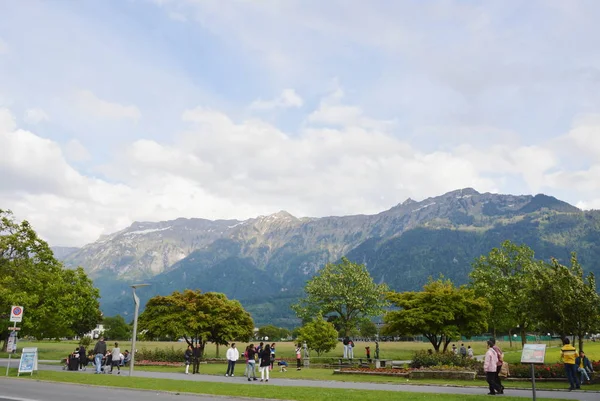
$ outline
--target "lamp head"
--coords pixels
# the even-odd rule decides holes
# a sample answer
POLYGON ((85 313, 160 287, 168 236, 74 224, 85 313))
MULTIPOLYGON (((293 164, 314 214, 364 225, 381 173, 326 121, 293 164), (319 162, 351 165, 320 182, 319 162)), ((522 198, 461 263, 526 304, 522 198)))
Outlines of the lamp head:
POLYGON ((130 286, 131 288, 136 289, 142 287, 150 286, 150 284, 146 284, 142 283, 143 284, 134 284, 130 286))

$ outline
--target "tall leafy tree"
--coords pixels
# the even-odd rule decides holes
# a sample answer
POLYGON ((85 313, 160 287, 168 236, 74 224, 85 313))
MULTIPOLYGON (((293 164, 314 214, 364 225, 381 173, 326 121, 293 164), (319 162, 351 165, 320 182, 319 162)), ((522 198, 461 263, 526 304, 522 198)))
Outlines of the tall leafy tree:
POLYGON ((389 311, 384 317, 385 325, 382 330, 384 334, 417 335, 421 334, 427 338, 433 346, 436 352, 446 351, 449 343, 462 335, 469 336, 487 331, 487 317, 491 307, 485 298, 476 296, 474 291, 464 286, 456 288, 451 281, 441 278, 435 281, 431 279, 424 286, 423 292, 406 292, 400 293, 390 292, 387 297, 398 310, 389 311))
POLYGON ((130 339, 132 334, 132 330, 131 326, 127 324, 124 318, 120 315, 117 315, 113 317, 105 317, 103 320, 103 324, 105 328, 104 335, 107 339, 114 340, 126 340, 130 339))
POLYGON ((267 337, 271 340, 276 341, 287 338, 290 334, 290 331, 288 329, 277 327, 273 325, 265 325, 267 326, 260 327, 257 333, 258 338, 263 338, 267 337))
POLYGON ((336 347, 338 340, 338 333, 332 323, 328 322, 319 314, 317 318, 307 323, 298 330, 298 339, 301 341, 306 341, 307 347, 311 350, 316 352, 318 356, 324 353, 332 350, 336 347))
POLYGON ((147 337, 165 337, 178 338, 183 337, 188 344, 194 346, 199 344, 202 355, 208 342, 212 342, 218 345, 226 345, 231 340, 248 341, 252 336, 254 325, 250 314, 246 312, 238 301, 228 299, 224 294, 216 293, 202 293, 198 291, 186 290, 182 293, 175 292, 167 296, 157 296, 150 299, 139 319, 140 330, 147 330, 147 337))
POLYGON ((364 265, 354 263, 343 257, 339 264, 328 264, 306 284, 305 289, 306 297, 292 307, 299 317, 305 321, 309 321, 315 316, 320 315, 328 317, 330 321, 340 328, 340 334, 346 336, 356 327, 361 318, 381 314, 387 304, 384 294, 389 290, 385 284, 376 284, 364 265))
POLYGON ((538 284, 532 292, 534 299, 538 302, 535 311, 541 325, 544 329, 556 332, 563 336, 570 335, 577 336, 579 340, 579 349, 583 349, 584 345, 583 339, 587 333, 600 331, 600 296, 597 292, 595 278, 592 272, 585 275, 575 253, 571 254, 571 266, 561 265, 555 258, 543 274, 538 276, 538 284))
MULTIPOLYGON (((38 338, 53 338, 80 335, 94 328, 99 321, 100 314, 98 298, 99 294, 81 268, 72 271, 65 269, 61 263, 55 259, 52 251, 46 242, 39 238, 36 232, 27 221, 16 222, 11 212, 0 210, 0 317, 7 317, 11 305, 22 305, 25 309, 20 335, 29 335, 38 338)), ((7 331, 8 319, 0 318, 0 339, 5 340, 7 331)))
POLYGON ((525 245, 517 245, 509 241, 505 241, 500 248, 495 248, 487 255, 482 256, 475 261, 470 276, 473 288, 479 296, 485 296, 492 306, 490 317, 490 326, 495 330, 509 330, 518 326, 521 336, 522 345, 526 343, 526 332, 535 328, 538 322, 536 318, 536 299, 533 294, 534 290, 538 287, 538 279, 543 273, 545 268, 544 263, 535 259, 533 250, 525 245))

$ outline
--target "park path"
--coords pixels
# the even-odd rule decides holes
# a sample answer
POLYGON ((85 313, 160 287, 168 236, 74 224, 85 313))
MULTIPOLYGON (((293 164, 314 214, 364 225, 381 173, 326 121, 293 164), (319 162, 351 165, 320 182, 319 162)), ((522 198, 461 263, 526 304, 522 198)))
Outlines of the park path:
MULTIPOLYGON (((394 391, 401 392, 457 394, 470 395, 479 395, 487 393, 487 389, 482 387, 425 385, 352 382, 329 381, 298 379, 283 379, 279 378, 270 380, 268 384, 259 382, 248 382, 246 378, 242 376, 228 377, 204 374, 188 375, 180 373, 150 372, 136 370, 133 375, 138 377, 179 380, 201 382, 233 383, 251 385, 287 386, 302 387, 371 390, 394 391)), ((551 399, 563 399, 585 401, 600 401, 600 392, 594 391, 581 391, 569 392, 565 390, 537 390, 537 397, 551 399)), ((63 371, 61 365, 46 365, 40 361, 39 370, 45 370, 62 371, 66 374, 94 374, 93 368, 83 372, 63 371)), ((516 397, 532 398, 532 390, 519 390, 507 389, 504 394, 516 397)), ((123 369, 121 376, 128 377, 129 369, 123 369)), ((6 366, 7 359, 0 359, 0 366, 6 366)), ((17 367, 13 360, 12 367, 17 367)), ((293 370, 288 373, 293 374, 293 370)))

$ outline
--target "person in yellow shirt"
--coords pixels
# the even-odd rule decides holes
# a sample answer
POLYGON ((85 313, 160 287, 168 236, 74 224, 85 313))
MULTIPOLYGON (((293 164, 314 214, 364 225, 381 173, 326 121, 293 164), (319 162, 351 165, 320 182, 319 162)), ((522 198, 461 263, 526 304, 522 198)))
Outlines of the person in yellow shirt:
POLYGON ((576 359, 577 355, 576 350, 570 343, 569 338, 563 338, 563 346, 561 349, 561 357, 563 361, 567 378, 570 384, 569 391, 580 389, 579 381, 577 376, 577 372, 576 359))

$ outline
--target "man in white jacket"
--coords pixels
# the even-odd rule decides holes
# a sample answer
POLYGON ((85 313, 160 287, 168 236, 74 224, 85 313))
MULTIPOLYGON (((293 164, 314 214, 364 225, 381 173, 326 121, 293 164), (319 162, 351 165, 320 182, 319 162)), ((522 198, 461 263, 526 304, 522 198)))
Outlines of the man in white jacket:
POLYGON ((232 343, 230 347, 227 351, 226 356, 228 363, 227 371, 225 375, 226 377, 229 376, 233 377, 234 375, 235 364, 236 362, 239 358, 239 352, 236 348, 234 343, 232 343))

